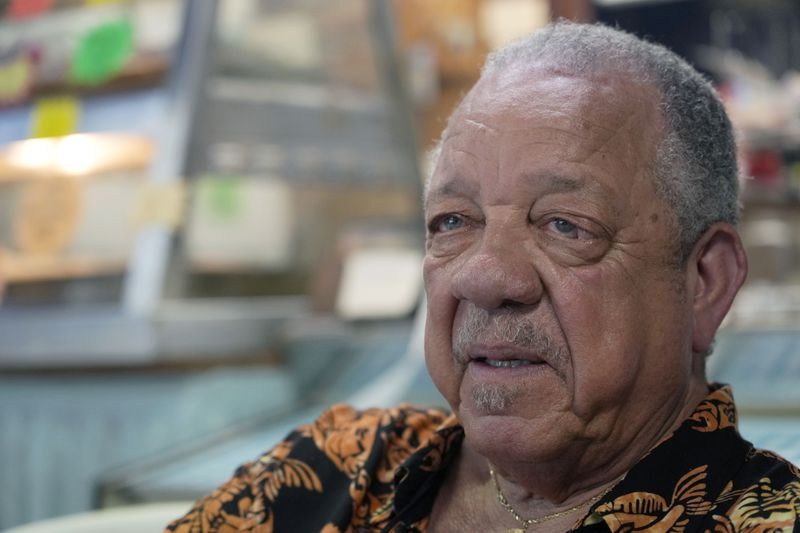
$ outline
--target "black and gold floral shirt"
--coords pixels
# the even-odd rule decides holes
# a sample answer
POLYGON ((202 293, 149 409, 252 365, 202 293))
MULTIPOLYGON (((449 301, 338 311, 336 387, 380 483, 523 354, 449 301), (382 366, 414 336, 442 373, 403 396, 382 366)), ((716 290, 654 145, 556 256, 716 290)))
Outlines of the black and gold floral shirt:
MULTIPOLYGON (((254 462, 240 467, 229 481, 195 505, 189 513, 168 526, 167 531, 179 533, 232 533, 381 531, 416 532, 426 531, 431 507, 446 470, 463 442, 463 430, 452 415, 437 409, 420 409, 405 404, 393 409, 357 411, 341 404, 324 413, 319 419, 292 432, 287 439, 254 462)), ((800 531, 800 469, 771 452, 755 449, 736 430, 736 411, 728 386, 712 386, 710 394, 675 432, 655 447, 576 525, 574 531, 648 532, 756 532, 800 531)))

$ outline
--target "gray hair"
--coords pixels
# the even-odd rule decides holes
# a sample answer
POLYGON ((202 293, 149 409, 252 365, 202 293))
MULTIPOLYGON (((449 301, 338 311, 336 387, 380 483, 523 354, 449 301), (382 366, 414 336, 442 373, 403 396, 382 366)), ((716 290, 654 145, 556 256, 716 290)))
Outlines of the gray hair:
MULTIPOLYGON (((525 64, 552 68, 591 77, 595 74, 619 73, 636 81, 653 84, 661 94, 661 111, 666 123, 666 130, 657 150, 654 172, 656 189, 662 200, 672 207, 676 226, 676 242, 679 262, 683 265, 700 236, 715 222, 722 221, 735 225, 738 220, 739 177, 734 134, 723 106, 711 84, 689 64, 665 47, 642 40, 629 33, 598 24, 588 25, 559 21, 508 45, 489 56, 483 69, 482 76, 516 65, 525 64)), ((438 146, 431 155, 438 160, 438 146)))

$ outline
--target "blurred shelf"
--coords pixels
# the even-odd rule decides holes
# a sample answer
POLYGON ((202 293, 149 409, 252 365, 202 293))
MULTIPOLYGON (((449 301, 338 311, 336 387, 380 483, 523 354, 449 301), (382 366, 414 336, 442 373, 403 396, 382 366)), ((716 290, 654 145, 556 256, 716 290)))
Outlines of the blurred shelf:
POLYGON ((594 0, 594 4, 599 7, 606 8, 617 8, 640 7, 663 4, 692 1, 693 0, 594 0))
POLYGON ((790 151, 800 149, 800 131, 792 130, 788 130, 744 127, 740 134, 740 142, 744 144, 748 149, 774 149, 782 151, 790 151))
POLYGON ((127 266, 127 260, 106 260, 83 257, 68 257, 24 255, 3 251, 0 255, 0 275, 8 284, 59 280, 123 274, 127 266))
MULTIPOLYGON (((735 336, 769 334, 776 332, 785 333, 789 335, 795 334, 800 342, 800 333, 797 329, 800 322, 800 283, 782 283, 784 284, 750 282, 741 289, 731 309, 725 319, 720 333, 726 336, 731 335, 735 336)), ((800 346, 798 346, 798 356, 800 359, 800 346)))
POLYGON ((244 299, 236 298, 198 299, 162 303, 155 317, 144 318, 127 314, 119 307, 98 305, 77 307, 65 314, 64 308, 15 310, 0 310, 0 370, 13 369, 18 371, 48 368, 110 368, 170 364, 182 362, 196 363, 266 357, 280 341, 280 334, 286 323, 309 315, 307 298, 294 296, 244 299))
POLYGON ((145 55, 134 58, 126 65, 125 69, 106 82, 94 85, 80 84, 66 80, 51 82, 40 83, 33 86, 27 99, 10 104, 0 105, 0 112, 16 107, 25 107, 41 97, 70 95, 76 97, 108 94, 153 88, 162 84, 169 70, 169 57, 158 55, 145 55))
MULTIPOLYGON (((164 119, 167 114, 167 90, 162 86, 123 91, 108 92, 79 95, 80 107, 80 116, 76 133, 103 132, 118 132, 155 138, 165 128, 164 119)), ((2 120, 0 120, 0 145, 30 138, 34 106, 29 103, 25 105, 2 109, 2 120)))
POLYGON ((386 98, 377 93, 340 88, 335 90, 318 84, 247 79, 243 77, 217 76, 208 81, 207 91, 210 97, 215 100, 237 101, 263 104, 267 103, 295 107, 315 109, 336 109, 344 112, 385 113, 386 98))
POLYGON ((752 210, 771 209, 795 211, 800 209, 800 193, 795 192, 771 193, 760 193, 756 194, 746 191, 742 200, 743 207, 742 210, 745 215, 752 210))
POLYGON ((715 349, 708 362, 708 374, 711 380, 732 385, 738 408, 741 413, 762 416, 767 415, 800 416, 800 341, 800 332, 790 326, 784 329, 775 328, 771 330, 742 330, 726 329, 719 332, 715 349))

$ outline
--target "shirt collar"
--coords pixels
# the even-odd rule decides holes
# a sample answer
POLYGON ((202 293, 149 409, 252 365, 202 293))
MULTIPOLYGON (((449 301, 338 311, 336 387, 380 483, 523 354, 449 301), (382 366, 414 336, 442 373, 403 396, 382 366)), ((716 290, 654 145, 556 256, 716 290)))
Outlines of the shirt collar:
POLYGON ((405 531, 402 526, 406 524, 413 524, 424 520, 429 516, 436 493, 443 480, 448 467, 453 461, 461 445, 464 435, 463 428, 459 425, 455 415, 450 415, 435 431, 431 439, 409 456, 396 471, 394 479, 395 492, 393 505, 395 518, 393 523, 402 527, 393 527, 390 531, 405 531))
POLYGON ((644 458, 640 460, 608 494, 593 506, 584 524, 602 518, 613 532, 620 530, 626 525, 639 529, 667 531, 670 527, 660 528, 673 520, 685 531, 691 530, 690 524, 700 522, 727 483, 746 460, 753 446, 738 435, 737 416, 731 389, 728 385, 711 384, 707 396, 675 431, 660 441, 644 458))

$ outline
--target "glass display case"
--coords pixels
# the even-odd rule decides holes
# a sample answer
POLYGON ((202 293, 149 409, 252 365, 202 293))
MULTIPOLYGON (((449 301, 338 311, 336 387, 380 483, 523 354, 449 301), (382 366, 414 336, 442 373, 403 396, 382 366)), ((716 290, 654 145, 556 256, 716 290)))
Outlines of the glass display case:
POLYGON ((152 334, 143 322, 127 311, 126 286, 142 235, 151 223, 152 185, 157 169, 181 156, 163 149, 167 136, 163 120, 174 116, 187 82, 176 79, 185 55, 184 2, 180 0, 139 0, 127 2, 82 3, 72 2, 5 2, 0 23, 0 86, 0 204, 0 280, 4 286, 0 315, 0 368, 101 364, 140 360, 153 350, 152 334))
POLYGON ((0 158, 0 277, 6 283, 3 310, 116 302, 120 300, 122 283, 137 233, 136 198, 146 182, 157 154, 155 148, 166 102, 166 80, 174 58, 182 23, 183 3, 177 0, 143 0, 86 7, 73 3, 7 2, 0 24, 0 114, 2 118, 0 158))
POLYGON ((0 29, 12 55, 2 68, 28 72, 16 95, 0 86, 5 103, 0 155, 0 275, 6 282, 0 313, 0 367, 126 365, 177 359, 221 358, 263 351, 278 327, 288 319, 312 313, 361 318, 410 316, 419 298, 421 238, 419 157, 395 51, 389 4, 353 0, 332 6, 320 1, 181 2, 177 0, 139 0, 92 7, 56 1, 48 12, 8 13, 0 29))

